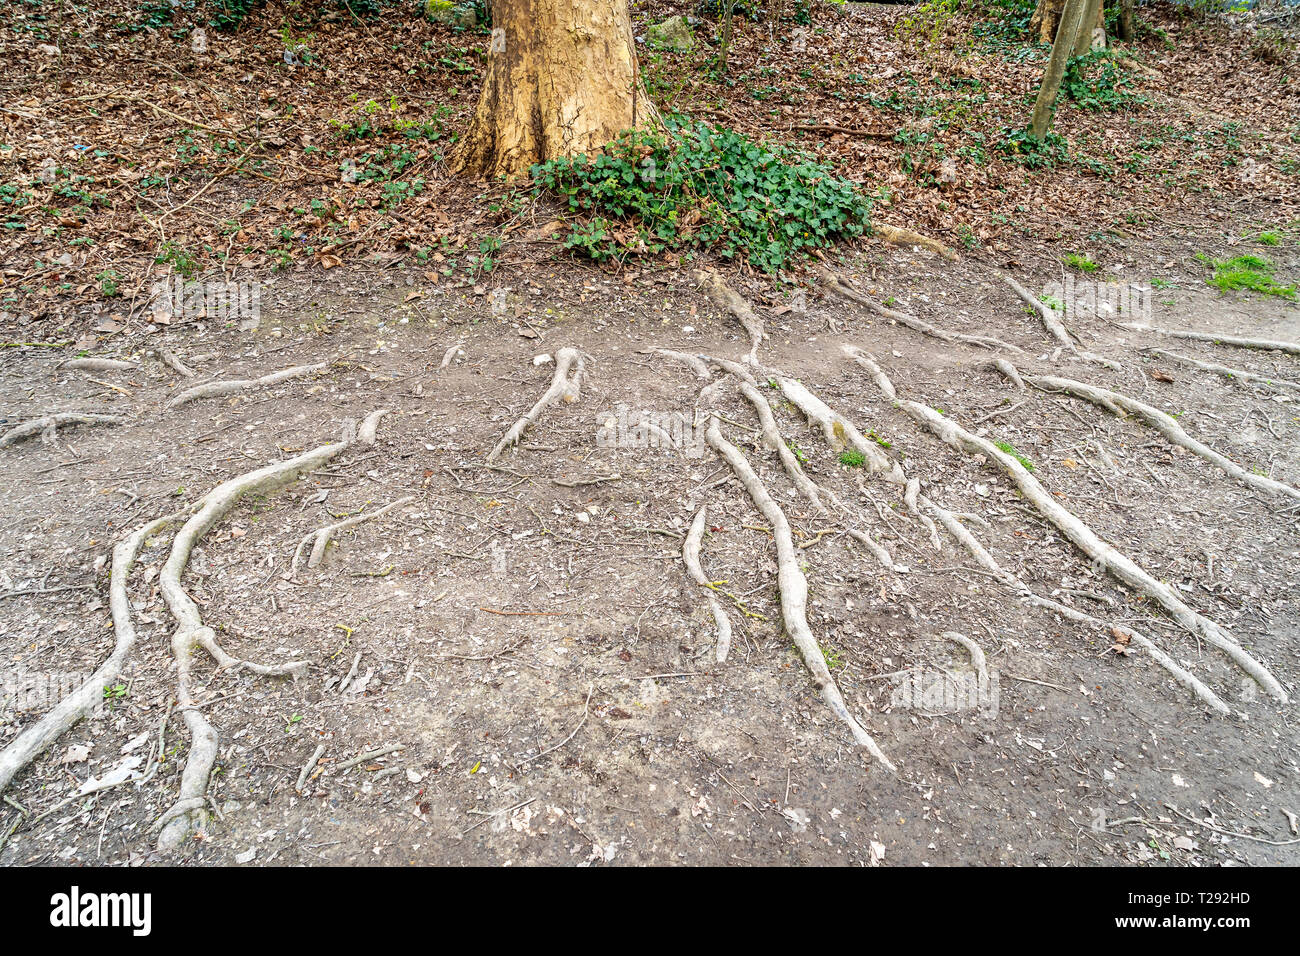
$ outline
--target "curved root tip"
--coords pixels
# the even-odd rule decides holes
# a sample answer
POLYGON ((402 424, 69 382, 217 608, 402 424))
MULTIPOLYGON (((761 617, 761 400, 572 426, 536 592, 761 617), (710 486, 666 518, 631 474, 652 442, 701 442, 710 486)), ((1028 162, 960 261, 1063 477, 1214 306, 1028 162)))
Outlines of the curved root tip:
POLYGON ((382 418, 390 413, 389 409, 383 408, 370 413, 363 421, 357 432, 357 442, 368 446, 375 444, 377 436, 377 428, 382 418))

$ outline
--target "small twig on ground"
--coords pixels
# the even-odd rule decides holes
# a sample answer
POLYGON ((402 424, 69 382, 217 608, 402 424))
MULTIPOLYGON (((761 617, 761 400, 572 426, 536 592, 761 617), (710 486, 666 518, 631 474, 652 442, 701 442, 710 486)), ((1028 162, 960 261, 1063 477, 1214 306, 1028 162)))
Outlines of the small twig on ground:
POLYGON ((589 690, 584 707, 584 711, 581 719, 570 734, 557 744, 532 756, 526 757, 521 760, 519 766, 523 767, 534 760, 553 752, 564 746, 575 737, 578 732, 585 723, 589 714, 589 706, 594 687, 594 683, 589 686, 589 690))
POLYGON ((301 769, 295 787, 296 792, 301 794, 311 771, 326 751, 326 746, 323 744, 319 744, 311 756, 301 769))
POLYGON ((393 745, 361 754, 356 757, 338 764, 333 769, 340 772, 346 771, 364 762, 405 750, 404 745, 393 745))

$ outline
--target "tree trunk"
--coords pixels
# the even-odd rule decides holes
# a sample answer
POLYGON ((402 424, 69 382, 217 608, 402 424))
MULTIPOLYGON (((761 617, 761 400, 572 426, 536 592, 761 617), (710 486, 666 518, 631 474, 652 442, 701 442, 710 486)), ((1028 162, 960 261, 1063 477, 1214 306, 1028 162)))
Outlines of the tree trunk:
POLYGON ((1118 38, 1126 42, 1134 40, 1134 26, 1133 22, 1134 12, 1134 0, 1119 0, 1119 13, 1117 27, 1118 38))
POLYGON ((660 119, 642 86, 626 0, 492 0, 492 32, 482 92, 469 128, 450 156, 452 171, 471 176, 487 178, 525 176, 531 164, 598 150, 627 129, 656 127, 660 119))
POLYGON ((1055 102, 1067 64, 1072 55, 1085 9, 1091 0, 1065 0, 1056 36, 1040 87, 1030 123, 1029 132, 1036 139, 1042 139, 1050 127, 1055 102))
POLYGON ((732 39, 733 27, 734 0, 721 0, 723 16, 720 38, 718 61, 718 74, 724 77, 728 71, 728 55, 732 39))
POLYGON ((1084 11, 1074 49, 1074 56, 1084 55, 1094 49, 1105 48, 1105 33, 1104 6, 1102 0, 1089 0, 1084 11))
POLYGON ((1040 42, 1051 43, 1056 35, 1061 15, 1065 5, 1065 0, 1039 0, 1030 23, 1030 32, 1037 36, 1040 42))

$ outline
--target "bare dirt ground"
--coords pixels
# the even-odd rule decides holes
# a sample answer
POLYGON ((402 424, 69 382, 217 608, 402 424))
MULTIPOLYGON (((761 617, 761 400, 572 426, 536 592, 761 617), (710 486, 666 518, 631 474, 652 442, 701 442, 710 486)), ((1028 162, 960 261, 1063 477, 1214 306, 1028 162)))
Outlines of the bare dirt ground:
MULTIPOLYGON (((75 427, 0 449, 6 477, 0 526, 0 653, 7 673, 89 672, 112 651, 106 568, 113 542, 148 520, 194 502, 222 481, 342 437, 346 422, 387 407, 374 447, 354 449, 281 491, 247 497, 198 544, 183 582, 230 655, 258 662, 307 662, 297 680, 218 670, 198 652, 195 697, 219 736, 211 822, 181 850, 194 863, 1178 865, 1296 864, 1300 783, 1295 704, 1274 701, 1221 654, 1083 557, 994 467, 923 432, 840 348, 869 349, 906 398, 1014 448, 1058 501, 1239 641, 1294 695, 1300 675, 1300 525, 1295 500, 1251 489, 1139 423, 1070 397, 1017 389, 987 367, 990 351, 927 337, 834 296, 811 292, 802 311, 755 281, 730 280, 766 322, 759 362, 801 381, 922 482, 923 494, 966 519, 998 561, 1041 595, 1148 635, 1224 700, 1232 714, 1216 715, 1139 648, 1021 601, 941 529, 937 548, 896 487, 849 465, 778 391, 766 389, 782 433, 812 479, 844 500, 905 572, 888 570, 799 495, 758 432, 753 408, 731 387, 718 404, 724 435, 743 450, 792 524, 810 591, 808 620, 850 710, 898 768, 896 775, 868 756, 820 698, 782 623, 770 525, 713 449, 636 447, 600 440, 621 405, 694 418, 702 382, 686 366, 645 350, 663 347, 739 360, 749 343, 737 322, 675 272, 628 279, 558 261, 524 276, 435 285, 414 268, 284 276, 265 290, 257 328, 198 319, 101 336, 86 352, 138 363, 133 371, 61 369, 67 350, 7 348, 0 370, 0 407, 10 424, 61 409, 124 415, 122 427, 75 427), (912 674, 969 672, 970 655, 942 634, 953 630, 978 643, 998 684, 997 707, 926 707, 898 696, 912 674), (555 365, 533 361, 568 346, 588 356, 579 400, 554 405, 489 469, 484 456, 548 386, 555 365), (707 594, 686 576, 681 539, 702 504, 710 515, 701 560, 735 629, 731 655, 719 664, 707 594), (211 379, 239 379, 322 361, 327 370, 270 387, 165 409, 177 390, 211 379), (318 568, 289 572, 299 540, 324 524, 410 496, 410 502, 340 535, 318 568), (187 380, 159 360, 160 346, 195 366, 187 380)), ((1025 351, 1009 356, 1023 373, 1055 374, 1113 388, 1175 415, 1186 431, 1253 472, 1295 485, 1300 461, 1300 391, 1230 379, 1138 350, 1150 345, 1279 380, 1300 381, 1300 357, 1130 331, 1113 315, 1072 320, 1083 347, 1119 364, 1118 371, 1063 354, 988 263, 875 244, 835 268, 884 302, 949 330, 994 335, 1025 351)), ((140 639, 101 714, 77 725, 15 780, 0 818, 0 864, 157 862, 152 827, 176 800, 189 739, 176 713, 171 617, 157 587, 171 535, 160 532, 146 543, 128 586, 140 639), (129 759, 149 778, 62 802, 129 759)), ((1300 341, 1295 304, 1210 290, 1188 239, 1141 252, 1114 246, 1098 259, 1127 279, 1163 278, 1152 316, 1158 327, 1300 341)), ((1014 274, 1036 293, 1061 274, 1037 249, 1023 249, 1014 274)), ((2 747, 40 714, 9 708, 0 727, 2 747)), ((1300 270, 1287 246, 1270 251, 1282 278, 1300 270)))

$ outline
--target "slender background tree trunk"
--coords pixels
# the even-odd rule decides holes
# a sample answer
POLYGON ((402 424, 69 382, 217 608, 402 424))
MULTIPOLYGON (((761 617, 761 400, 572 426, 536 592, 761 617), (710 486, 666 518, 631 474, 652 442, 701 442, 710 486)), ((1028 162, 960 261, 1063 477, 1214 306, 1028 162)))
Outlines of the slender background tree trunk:
POLYGON ((1029 131, 1034 138, 1041 140, 1050 127, 1055 102, 1067 64, 1073 53, 1083 15, 1090 0, 1066 0, 1047 66, 1040 87, 1031 119, 1029 131))
POLYGON ((735 0, 721 0, 722 20, 718 59, 718 71, 720 75, 726 75, 728 71, 728 56, 732 38, 734 6, 735 0))
POLYGON ((1134 40, 1134 0, 1119 0, 1119 13, 1117 25, 1117 32, 1119 39, 1126 41, 1134 40))
POLYGON ((1084 55, 1095 48, 1105 47, 1105 28, 1103 0, 1089 0, 1084 10, 1074 50, 1074 56, 1084 55))
POLYGON ((627 129, 658 126, 659 116, 645 94, 636 58, 627 0, 492 0, 493 25, 483 89, 468 131, 451 155, 451 169, 462 174, 487 178, 524 176, 532 164, 564 156, 593 152, 627 129))

